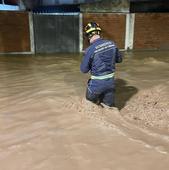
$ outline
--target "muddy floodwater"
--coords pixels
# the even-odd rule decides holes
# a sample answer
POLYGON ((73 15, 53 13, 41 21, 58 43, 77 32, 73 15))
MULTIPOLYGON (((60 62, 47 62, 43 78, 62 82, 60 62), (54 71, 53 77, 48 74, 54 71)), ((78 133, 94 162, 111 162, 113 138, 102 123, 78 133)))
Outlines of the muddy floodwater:
POLYGON ((169 51, 147 52, 142 52, 124 53, 125 57, 123 63, 117 65, 116 76, 116 104, 117 108, 108 109, 104 109, 93 104, 85 100, 86 83, 90 75, 80 73, 79 67, 82 56, 74 54, 36 55, 38 56, 24 55, 0 56, 0 170, 169 170, 169 51))

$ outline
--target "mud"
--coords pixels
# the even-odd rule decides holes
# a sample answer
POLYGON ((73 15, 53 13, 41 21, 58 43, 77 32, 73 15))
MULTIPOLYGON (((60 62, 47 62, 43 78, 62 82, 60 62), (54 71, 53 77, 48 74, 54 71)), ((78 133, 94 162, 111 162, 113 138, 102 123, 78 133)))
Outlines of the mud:
POLYGON ((127 102, 126 106, 122 109, 121 113, 126 119, 136 123, 137 125, 145 128, 150 127, 148 128, 153 128, 165 131, 166 131, 167 134, 169 131, 169 81, 162 84, 149 89, 143 90, 142 90, 135 95, 131 100, 127 102))
POLYGON ((169 137, 168 133, 169 129, 168 123, 169 119, 169 85, 169 53, 166 51, 162 52, 144 52, 126 53, 123 64, 117 65, 116 82, 116 104, 117 108, 108 109, 97 106, 85 100, 84 96, 86 87, 86 82, 90 75, 82 75, 79 70, 79 66, 82 56, 66 54, 49 56, 0 56, 0 168, 4 170, 16 170, 20 169, 25 170, 68 170, 87 170, 110 170, 114 169, 119 170, 160 170, 168 170, 169 164, 169 137))

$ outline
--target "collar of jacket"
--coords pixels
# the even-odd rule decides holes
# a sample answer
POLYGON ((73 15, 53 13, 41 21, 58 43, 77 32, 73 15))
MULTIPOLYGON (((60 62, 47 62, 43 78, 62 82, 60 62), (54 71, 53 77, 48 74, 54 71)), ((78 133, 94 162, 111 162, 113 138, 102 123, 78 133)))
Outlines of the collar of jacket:
POLYGON ((90 44, 92 44, 101 40, 103 39, 101 38, 99 38, 95 40, 90 44))

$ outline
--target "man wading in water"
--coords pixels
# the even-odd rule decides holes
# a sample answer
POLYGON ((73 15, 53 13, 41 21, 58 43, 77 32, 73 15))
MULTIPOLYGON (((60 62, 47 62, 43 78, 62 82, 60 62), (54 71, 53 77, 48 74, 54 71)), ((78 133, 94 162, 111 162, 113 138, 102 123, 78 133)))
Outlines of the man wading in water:
POLYGON ((115 83, 114 76, 115 68, 115 64, 118 63, 122 62, 122 57, 118 49, 114 43, 114 42, 107 40, 102 39, 100 36, 101 30, 100 26, 97 23, 93 22, 89 22, 85 28, 85 33, 89 41, 90 45, 85 51, 85 54, 82 61, 80 68, 82 73, 88 73, 90 70, 91 76, 91 77, 88 82, 88 85, 86 93, 86 99, 96 104, 104 106, 114 107, 115 105, 114 92, 115 94, 115 83))

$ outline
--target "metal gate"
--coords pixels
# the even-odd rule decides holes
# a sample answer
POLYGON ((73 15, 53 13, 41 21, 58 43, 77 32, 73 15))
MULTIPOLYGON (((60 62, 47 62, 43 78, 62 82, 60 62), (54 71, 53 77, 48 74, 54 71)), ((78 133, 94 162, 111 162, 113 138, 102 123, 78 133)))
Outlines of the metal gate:
POLYGON ((34 27, 35 47, 35 52, 38 53, 47 53, 68 52, 79 52, 79 14, 75 14, 73 13, 71 14, 34 14, 33 19, 34 17, 34 27))

